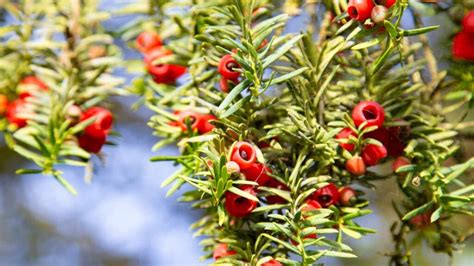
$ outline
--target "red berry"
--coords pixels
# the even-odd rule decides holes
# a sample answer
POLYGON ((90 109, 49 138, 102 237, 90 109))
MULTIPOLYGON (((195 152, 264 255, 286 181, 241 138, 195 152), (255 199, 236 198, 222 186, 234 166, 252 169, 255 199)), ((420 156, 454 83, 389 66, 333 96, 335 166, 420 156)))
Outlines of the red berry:
POLYGON ((90 118, 95 117, 94 122, 85 128, 84 133, 85 134, 91 137, 98 138, 102 138, 102 135, 108 135, 112 127, 113 119, 112 115, 110 111, 104 108, 98 107, 93 107, 86 110, 82 115, 80 121, 84 121, 90 118))
POLYGON ((464 18, 462 22, 463 26, 463 31, 468 33, 470 34, 474 34, 474 10, 471 10, 464 18))
MULTIPOLYGON (((257 202, 241 196, 231 192, 226 192, 226 196, 225 207, 229 215, 237 217, 244 217, 250 214, 257 206, 257 202)), ((240 189, 253 195, 256 195, 256 193, 252 186, 241 186, 240 189)))
POLYGON ((397 1, 398 0, 382 0, 380 1, 375 1, 375 2, 385 6, 385 7, 389 8, 393 6, 397 1))
POLYGON ((376 165, 379 161, 387 156, 387 152, 386 147, 373 144, 367 144, 362 151, 362 156, 364 163, 368 166, 372 166, 376 165))
POLYGON ((145 53, 152 49, 156 47, 160 47, 162 44, 161 39, 157 33, 152 31, 146 31, 139 34, 136 40, 136 43, 137 49, 143 53, 145 53))
POLYGON ((241 170, 244 170, 252 166, 253 163, 256 162, 256 151, 255 147, 251 144, 247 142, 243 141, 238 141, 233 147, 231 154, 231 160, 236 162, 240 166, 241 170))
POLYGON ((197 125, 199 133, 201 134, 205 134, 212 131, 215 127, 214 125, 209 122, 217 119, 214 115, 210 114, 205 114, 200 116, 198 125, 197 125))
POLYGON ((24 114, 28 113, 29 109, 28 105, 26 101, 22 99, 16 99, 16 100, 9 104, 6 111, 6 117, 9 123, 16 125, 19 129, 27 125, 27 120, 24 116, 24 114))
POLYGON ((229 83, 227 79, 222 76, 219 83, 220 87, 220 88, 223 92, 228 93, 229 91, 229 83))
MULTIPOLYGON (((283 183, 275 179, 271 178, 263 185, 267 187, 276 188, 282 190, 289 190, 289 188, 283 183)), ((282 204, 286 203, 286 200, 283 198, 279 196, 273 195, 265 197, 267 198, 268 203, 273 204, 282 204)))
POLYGON ((278 261, 274 259, 272 259, 260 265, 263 266, 282 266, 282 264, 278 261))
POLYGON ((322 207, 326 208, 337 203, 339 200, 340 196, 339 192, 337 188, 334 184, 330 183, 330 184, 317 190, 312 194, 311 198, 317 201, 322 207))
POLYGON ((238 83, 238 79, 241 73, 234 70, 240 68, 240 66, 236 60, 232 57, 233 56, 229 54, 222 57, 219 63, 218 70, 221 75, 225 78, 234 82, 234 83, 238 83))
POLYGON ((356 200, 357 199, 355 190, 349 187, 344 187, 339 191, 340 193, 340 198, 339 203, 343 206, 351 206, 356 200))
POLYGON ((224 243, 219 243, 215 248, 213 252, 213 258, 214 260, 218 260, 218 259, 233 255, 237 254, 236 253, 235 251, 231 250, 228 249, 228 245, 224 243))
POLYGON ((388 11, 387 7, 380 5, 378 5, 374 7, 371 12, 371 18, 374 23, 380 23, 384 21, 388 16, 388 11))
POLYGON ((199 127, 201 123, 201 114, 199 114, 195 112, 187 110, 183 111, 179 111, 174 113, 178 116, 177 125, 181 128, 184 133, 188 130, 187 123, 191 124, 190 125, 191 130, 194 132, 199 130, 199 127))
MULTIPOLYGON (((354 132, 349 128, 344 128, 336 135, 336 139, 349 139, 349 136, 353 136, 357 138, 357 134, 354 132)), ((351 152, 354 150, 355 146, 354 144, 348 143, 344 143, 340 142, 339 145, 346 150, 350 152, 351 152)))
POLYGON ((405 147, 397 135, 396 130, 392 130, 392 128, 387 129, 382 127, 379 128, 373 131, 369 132, 364 135, 365 138, 372 138, 377 140, 382 143, 385 148, 386 148, 388 156, 395 157, 402 155, 405 147))
POLYGON ((146 67, 147 71, 152 75, 153 79, 156 83, 171 84, 175 83, 178 78, 186 72, 186 68, 182 66, 169 64, 156 64, 153 62, 162 57, 168 56, 172 54, 172 51, 168 50, 163 47, 156 47, 146 52, 144 60, 146 67))
POLYGON ((363 159, 359 156, 355 156, 346 161, 346 170, 355 175, 361 175, 365 174, 366 170, 366 167, 363 159))
POLYGON ((372 0, 350 0, 347 9, 348 15, 352 18, 362 22, 369 18, 371 14, 372 9, 374 6, 374 4, 372 0))
POLYGON ((397 157, 392 164, 392 169, 395 174, 396 172, 400 167, 411 164, 410 160, 405 157, 401 156, 399 157, 397 157))
POLYGON ((97 153, 99 152, 106 141, 106 135, 104 131, 101 135, 96 135, 92 136, 85 133, 79 136, 78 139, 79 146, 83 149, 91 153, 97 153))
POLYGON ((382 106, 376 102, 372 101, 360 101, 354 108, 352 112, 352 118, 356 126, 359 127, 363 122, 367 122, 366 127, 372 126, 376 126, 380 127, 383 125, 385 117, 385 113, 382 106))
POLYGON ((8 107, 8 100, 7 96, 6 96, 2 94, 0 94, 0 115, 3 115, 6 111, 8 107))
POLYGON ((312 199, 308 199, 307 201, 306 199, 305 205, 302 209, 303 212, 306 212, 314 210, 321 209, 322 207, 319 203, 318 201, 312 199))
POLYGON ((19 88, 19 98, 24 99, 31 96, 32 93, 42 90, 43 91, 47 91, 48 89, 47 85, 45 83, 35 76, 27 76, 21 80, 19 88))
POLYGON ((429 211, 415 216, 410 219, 409 221, 411 224, 420 228, 425 227, 431 223, 431 211, 429 211))
POLYGON ((248 168, 241 171, 245 175, 246 179, 252 181, 256 182, 260 185, 264 185, 270 178, 270 176, 268 176, 268 173, 271 173, 271 170, 263 164, 261 163, 255 162, 248 168))
POLYGON ((460 32, 454 37, 453 42, 452 50, 453 56, 454 58, 459 59, 474 61, 474 34, 470 34, 464 31, 460 32))

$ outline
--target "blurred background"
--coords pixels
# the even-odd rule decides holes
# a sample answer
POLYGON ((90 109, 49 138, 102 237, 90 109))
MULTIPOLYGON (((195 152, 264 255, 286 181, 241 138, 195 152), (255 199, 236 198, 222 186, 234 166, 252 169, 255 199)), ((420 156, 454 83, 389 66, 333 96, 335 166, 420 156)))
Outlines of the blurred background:
MULTIPOLYGON (((115 128, 123 137, 113 139, 119 146, 109 146, 104 149, 105 158, 101 162, 97 157, 93 184, 86 184, 83 179, 83 172, 73 168, 65 168, 65 176, 80 193, 77 197, 70 196, 52 177, 35 175, 21 176, 13 174, 17 168, 29 166, 21 157, 6 148, 4 143, 0 142, 0 235, 0 265, 125 265, 205 265, 206 261, 200 262, 201 251, 198 238, 194 238, 189 227, 200 215, 187 204, 176 202, 177 196, 165 197, 166 189, 160 188, 160 183, 175 170, 171 163, 149 163, 150 156, 161 154, 178 154, 177 148, 171 146, 154 153, 150 149, 157 140, 145 123, 153 113, 143 108, 136 112, 130 111, 130 105, 138 99, 131 96, 114 99, 115 128)), ((377 234, 369 235, 357 241, 347 239, 360 258, 355 260, 322 260, 329 265, 387 265, 388 258, 383 255, 393 249, 389 229, 396 217, 390 202, 398 197, 394 183, 389 180, 378 183, 378 189, 367 196, 373 204, 374 213, 358 220, 361 225, 378 230, 377 234)), ((463 253, 457 254, 451 259, 445 255, 434 253, 424 242, 413 253, 416 265, 474 265, 474 240, 468 239, 463 253)), ((431 42, 438 44, 437 55, 450 54, 443 46, 452 25, 442 17, 433 17, 426 24, 443 24, 443 30, 430 35, 431 42)), ((474 220, 466 217, 456 222, 460 227, 473 232, 474 220)), ((290 22, 288 31, 299 31, 298 25, 308 19, 303 15, 290 22)), ((102 9, 117 8, 130 1, 103 1, 102 9)), ((121 17, 108 22, 107 27, 112 29, 133 18, 121 17)), ((138 54, 119 43, 124 49, 124 58, 138 58, 138 54)), ((467 143, 463 148, 474 156, 474 143, 467 143)), ((118 69, 116 74, 133 78, 122 69, 118 69)), ((405 25, 410 25, 411 21, 405 21, 405 25)))

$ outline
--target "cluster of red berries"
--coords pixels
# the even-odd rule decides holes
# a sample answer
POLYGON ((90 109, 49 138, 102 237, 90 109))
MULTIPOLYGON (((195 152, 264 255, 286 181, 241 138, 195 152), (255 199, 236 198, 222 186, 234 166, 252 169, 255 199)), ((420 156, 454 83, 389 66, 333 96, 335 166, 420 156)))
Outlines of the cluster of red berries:
MULTIPOLYGON (((356 127, 361 126, 364 122, 364 128, 374 126, 378 128, 365 134, 363 138, 371 138, 378 141, 383 145, 369 144, 364 145, 360 152, 360 156, 357 154, 346 162, 346 169, 351 173, 355 175, 361 175, 365 174, 367 166, 372 166, 376 165, 383 159, 388 156, 397 158, 394 163, 395 170, 404 165, 410 164, 408 160, 400 155, 403 155, 404 145, 400 137, 400 127, 385 128, 383 125, 385 118, 385 113, 383 107, 375 101, 362 101, 355 106, 352 112, 352 118, 356 127)), ((343 139, 347 140, 351 137, 358 138, 357 134, 350 128, 344 128, 337 134, 336 139, 343 139)), ((352 152, 356 149, 354 143, 346 142, 339 145, 347 151, 352 152)))
POLYGON ((456 35, 453 40, 452 52, 454 57, 458 59, 462 59, 467 60, 474 61, 474 10, 471 10, 464 18, 462 22, 462 31, 457 34, 456 35))
POLYGON ((373 0, 350 0, 348 4, 347 11, 348 15, 353 19, 363 22, 369 18, 375 23, 380 23, 384 21, 388 16, 388 9, 393 6, 396 2, 396 0, 383 0, 379 2, 376 1, 377 5, 375 4, 373 0))
MULTIPOLYGON (((106 141, 106 138, 111 129, 113 120, 111 112, 106 109, 99 107, 94 107, 87 109, 84 113, 77 105, 72 105, 67 111, 67 118, 75 124, 79 121, 83 121, 92 117, 96 118, 93 123, 87 126, 78 138, 78 142, 80 147, 89 152, 95 153, 99 152, 106 141)), ((18 87, 18 98, 10 103, 5 95, 0 95, 0 114, 5 116, 9 123, 15 125, 18 129, 27 125, 27 119, 24 115, 32 112, 31 107, 25 99, 32 97, 39 91, 48 91, 48 87, 45 83, 35 76, 28 76, 23 78, 18 87)))
MULTIPOLYGON (((106 141, 106 139, 111 130, 113 122, 113 118, 112 113, 108 110, 104 108, 100 107, 93 107, 84 111, 80 116, 80 121, 84 121, 93 117, 95 118, 94 122, 86 127, 82 133, 82 134, 78 136, 78 142, 80 147, 89 152, 94 153, 98 153, 106 141)), ((72 106, 68 112, 76 114, 81 112, 80 108, 76 106, 72 106)))
POLYGON ((174 84, 178 78, 186 72, 186 68, 182 66, 178 65, 170 64, 156 64, 155 61, 163 57, 167 56, 172 55, 172 51, 165 48, 162 45, 161 39, 157 33, 150 31, 143 32, 137 37, 136 42, 137 49, 143 53, 144 57, 144 61, 146 68, 148 72, 156 83, 169 84, 174 84))
POLYGON ((170 122, 170 125, 173 126, 180 127, 183 132, 188 132, 188 123, 192 132, 197 132, 200 134, 205 134, 212 131, 214 129, 214 125, 209 122, 213 121, 218 119, 214 115, 210 114, 203 114, 188 110, 182 111, 175 111, 174 114, 178 117, 177 121, 170 122))
POLYGON ((1 115, 5 114, 5 116, 9 123, 14 125, 18 128, 21 128, 27 125, 27 120, 24 115, 31 112, 30 107, 27 103, 26 99, 34 96, 37 92, 42 91, 48 91, 48 88, 46 84, 35 76, 27 76, 22 79, 18 87, 18 98, 9 103, 6 95, 0 95, 0 113, 1 115))
POLYGON ((229 82, 230 82, 234 85, 238 84, 239 82, 239 78, 241 74, 241 72, 237 71, 236 70, 241 68, 237 61, 233 58, 231 54, 226 54, 228 55, 223 56, 220 61, 218 67, 218 71, 221 75, 220 86, 222 91, 227 93, 229 90, 229 82))

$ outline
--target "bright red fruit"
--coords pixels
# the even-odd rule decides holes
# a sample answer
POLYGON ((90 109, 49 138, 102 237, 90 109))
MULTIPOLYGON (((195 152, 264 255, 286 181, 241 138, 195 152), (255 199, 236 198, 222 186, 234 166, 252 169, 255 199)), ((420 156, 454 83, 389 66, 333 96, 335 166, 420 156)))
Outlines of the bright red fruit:
POLYGON ((94 138, 102 138, 102 135, 108 135, 112 127, 113 117, 110 111, 104 108, 98 107, 92 107, 83 112, 80 121, 84 121, 90 118, 95 117, 94 121, 84 129, 84 134, 94 138))
POLYGON ((379 161, 387 156, 387 151, 385 147, 384 146, 380 146, 373 144, 367 144, 362 151, 362 156, 363 160, 367 166, 372 166, 376 165, 379 161))
POLYGON ((372 101, 360 101, 354 108, 352 112, 352 118, 356 126, 359 127, 363 122, 367 122, 366 127, 372 126, 376 126, 380 127, 383 125, 385 117, 385 113, 382 106, 376 102, 372 101))
POLYGON ((153 62, 162 57, 168 56, 172 54, 172 51, 168 50, 163 47, 155 47, 148 51, 145 55, 144 61, 146 66, 147 71, 152 75, 153 79, 156 83, 170 84, 174 84, 178 78, 186 72, 186 68, 182 66, 178 65, 166 64, 156 64, 153 62))
MULTIPOLYGON (((380 3, 381 4, 388 8, 392 7, 397 1, 398 0, 384 0, 380 1, 380 3)), ((377 0, 376 2, 378 2, 377 0)))
POLYGON ((78 137, 78 142, 80 147, 85 150, 91 153, 97 153, 99 152, 106 141, 106 135, 107 134, 103 133, 99 135, 92 136, 85 133, 78 137))
POLYGON ((0 94, 0 115, 2 115, 6 112, 8 105, 8 100, 7 96, 6 96, 2 94, 0 94))
POLYGON ((383 144, 387 151, 388 156, 395 157, 402 155, 405 148, 399 137, 400 134, 397 134, 397 130, 390 128, 388 129, 381 127, 373 131, 369 132, 364 135, 365 138, 372 138, 377 140, 383 144))
POLYGON ((470 34, 464 31, 460 32, 454 37, 453 42, 452 50, 453 56, 457 59, 461 59, 474 61, 474 34, 470 34))
POLYGON ((340 196, 339 203, 343 206, 350 206, 354 204, 357 198, 355 190, 349 187, 344 187, 339 190, 340 194, 340 196))
MULTIPOLYGON (((354 132, 349 128, 344 128, 336 135, 336 139, 347 139, 350 137, 348 136, 353 136, 357 138, 357 134, 354 132)), ((354 144, 348 143, 341 143, 340 141, 339 145, 343 148, 350 152, 351 152, 354 150, 355 146, 354 144)))
POLYGON ((26 101, 22 99, 17 99, 8 105, 6 112, 6 117, 9 123, 16 125, 19 128, 25 127, 27 123, 27 119, 22 115, 29 111, 28 108, 26 101))
POLYGON ((354 156, 346 161, 346 170, 355 175, 361 175, 365 174, 366 170, 366 167, 363 159, 359 156, 354 156))
POLYGON ((256 162, 256 150, 254 146, 250 143, 243 141, 238 141, 233 147, 230 160, 234 161, 238 164, 239 164, 241 170, 244 170, 252 166, 253 163, 256 162))
POLYGON ((222 57, 219 63, 218 70, 221 75, 225 78, 234 82, 234 83, 238 83, 238 79, 241 73, 234 70, 240 68, 240 66, 236 60, 232 57, 233 56, 229 54, 222 57))
POLYGON ((401 156, 399 158, 398 156, 392 164, 392 169, 395 174, 396 172, 400 167, 411 164, 410 160, 405 157, 401 156))
POLYGON ((228 249, 228 245, 224 243, 219 243, 215 248, 213 252, 213 256, 214 260, 218 260, 218 259, 233 255, 237 254, 236 253, 235 251, 231 250, 228 249))
POLYGON ((349 16, 353 19, 355 19, 362 22, 369 18, 370 18, 372 9, 375 6, 372 0, 350 0, 347 8, 347 12, 349 16))
POLYGON ((192 131, 198 131, 198 128, 201 123, 201 114, 189 110, 186 110, 182 111, 178 111, 174 113, 178 116, 178 119, 176 125, 180 127, 181 128, 184 133, 188 130, 187 123, 189 123, 192 131))
POLYGON ((197 126, 200 134, 205 134, 212 131, 215 127, 214 125, 209 122, 217 119, 214 115, 210 114, 204 114, 200 116, 199 122, 197 126))
POLYGON ((330 183, 330 184, 317 190, 312 194, 311 198, 317 201, 322 207, 326 208, 337 203, 339 201, 340 195, 340 194, 337 188, 334 184, 330 183))
POLYGON ((462 23, 463 25, 463 31, 468 33, 472 35, 473 33, 474 35, 474 10, 471 10, 463 19, 462 23))
POLYGON ((278 261, 274 259, 272 259, 260 265, 263 266, 282 266, 282 264, 278 261))
MULTIPOLYGON (((231 216, 240 217, 244 217, 250 214, 257 206, 257 202, 246 198, 231 192, 226 192, 226 196, 225 207, 227 211, 231 216)), ((252 186, 241 186, 240 189, 253 195, 256 195, 256 193, 252 186)))
POLYGON ((431 223, 431 217, 432 213, 429 211, 415 216, 408 221, 413 225, 418 227, 421 228, 425 227, 431 223))
POLYGON ((314 210, 321 209, 322 207, 318 201, 312 199, 308 199, 305 203, 305 205, 302 209, 303 212, 306 212, 314 210))
POLYGON ((242 170, 242 172, 245 176, 247 180, 254 181, 258 183, 260 185, 264 185, 270 178, 270 176, 268 176, 268 173, 271 173, 271 170, 263 164, 258 162, 254 162, 249 168, 242 170))
MULTIPOLYGON (((289 188, 283 183, 275 179, 271 178, 263 185, 265 186, 282 190, 289 190, 289 188)), ((273 204, 282 204, 286 203, 286 200, 283 198, 279 196, 273 195, 265 197, 267 198, 268 203, 273 204)))
POLYGON ((31 94, 40 90, 47 91, 48 89, 47 85, 45 83, 35 76, 26 76, 21 80, 19 88, 19 97, 20 99, 24 99, 31 96, 31 94))
POLYGON ((161 39, 157 33, 152 31, 146 31, 139 34, 136 40, 136 43, 137 49, 143 53, 145 53, 152 49, 156 47, 160 47, 162 44, 161 39))

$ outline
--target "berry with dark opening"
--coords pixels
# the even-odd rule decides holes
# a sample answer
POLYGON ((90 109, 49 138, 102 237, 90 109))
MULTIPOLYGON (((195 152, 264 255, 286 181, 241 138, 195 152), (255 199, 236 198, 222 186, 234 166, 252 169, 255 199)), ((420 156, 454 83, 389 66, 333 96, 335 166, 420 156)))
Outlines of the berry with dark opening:
POLYGON ((177 125, 182 129, 183 133, 188 131, 188 125, 189 125, 192 132, 198 131, 201 123, 201 114, 189 110, 185 110, 183 111, 179 111, 174 113, 178 116, 177 125))
POLYGON ((372 166, 377 165, 379 161, 387 156, 387 152, 386 147, 373 144, 368 144, 363 148, 362 152, 362 156, 364 163, 368 166, 372 166))
POLYGON ((138 50, 143 53, 146 53, 152 49, 156 47, 158 47, 162 46, 161 38, 160 37, 156 32, 150 31, 146 31, 139 34, 136 40, 136 45, 138 50))
POLYGON ((340 199, 339 201, 340 205, 345 206, 352 206, 356 202, 357 198, 355 190, 349 187, 344 187, 339 190, 340 194, 340 199))
POLYGON ((247 180, 253 181, 258 183, 260 185, 264 185, 270 178, 269 173, 271 173, 271 171, 268 167, 261 163, 258 162, 254 162, 249 168, 242 170, 242 172, 245 176, 247 180))
POLYGON ((372 9, 373 9, 374 5, 374 3, 370 0, 350 0, 347 8, 347 12, 349 16, 353 19, 355 19, 362 22, 369 18, 370 18, 372 9))
MULTIPOLYGON (((226 192, 226 196, 225 207, 229 215, 236 217, 244 217, 249 215, 257 206, 258 202, 241 196, 237 194, 230 192, 226 192)), ((241 186, 240 189, 255 196, 256 193, 252 186, 241 186)))
POLYGON ((239 141, 233 146, 231 154, 230 160, 235 161, 239 166, 241 170, 244 170, 252 166, 252 164, 256 162, 256 150, 254 146, 250 143, 243 141, 239 141))
POLYGON ((234 83, 238 83, 238 79, 241 73, 235 70, 240 68, 240 66, 236 60, 232 57, 233 56, 229 54, 222 57, 219 63, 218 70, 221 75, 225 78, 234 82, 234 83))
POLYGON ((179 77, 183 75, 186 71, 185 67, 179 65, 167 64, 156 64, 155 61, 163 57, 167 56, 172 55, 172 51, 168 50, 163 47, 159 46, 160 47, 155 47, 147 52, 145 55, 144 60, 147 71, 152 75, 153 80, 157 83, 170 84, 174 84, 179 77))
POLYGON ((372 101, 360 101, 354 108, 352 112, 352 118, 356 126, 359 127, 363 122, 367 122, 365 126, 366 127, 372 126, 376 126, 380 127, 383 125, 385 117, 385 113, 382 106, 376 102, 372 101))
POLYGON ((92 107, 84 111, 79 121, 84 121, 90 118, 94 117, 96 119, 84 129, 84 134, 92 137, 99 138, 103 135, 107 136, 112 127, 113 117, 110 111, 104 108, 98 107, 92 107))
POLYGON ((361 175, 365 174, 366 170, 366 167, 363 159, 359 156, 354 156, 346 161, 346 170, 355 175, 361 175))
MULTIPOLYGON (((344 128, 336 135, 336 139, 341 139, 348 140, 350 136, 356 137, 357 139, 357 134, 349 128, 344 128)), ((339 145, 346 150, 350 152, 354 151, 355 145, 350 143, 345 143, 339 142, 339 145)))
POLYGON ((229 249, 227 244, 223 243, 219 243, 214 249, 213 254, 213 259, 216 260, 233 255, 237 254, 236 253, 235 251, 229 249))
POLYGON ((338 203, 340 196, 339 192, 337 188, 334 184, 331 183, 327 185, 326 186, 319 189, 314 192, 311 197, 312 199, 317 201, 322 207, 326 208, 337 203, 338 203))

